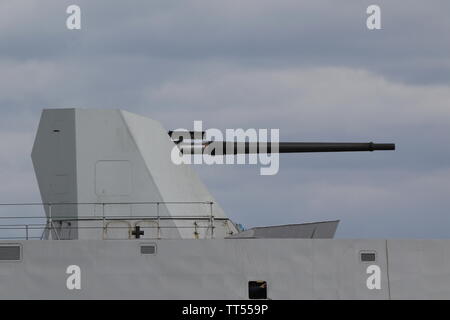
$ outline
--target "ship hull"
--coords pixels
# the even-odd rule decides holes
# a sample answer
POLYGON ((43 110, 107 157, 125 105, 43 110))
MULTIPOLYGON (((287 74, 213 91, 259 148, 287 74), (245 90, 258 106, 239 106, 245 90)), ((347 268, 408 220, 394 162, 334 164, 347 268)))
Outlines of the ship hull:
POLYGON ((249 281, 265 281, 267 285, 267 298, 272 299, 450 299, 450 240, 406 240, 288 239, 216 239, 212 240, 160 240, 150 241, 128 240, 59 240, 0 241, 0 246, 20 246, 22 256, 16 261, 0 261, 0 299, 249 299, 249 281), (371 253, 375 261, 361 261, 361 253, 371 253), (374 279, 373 266, 380 270, 379 279, 374 279), (73 288, 74 276, 79 277, 79 288, 73 288), (79 266, 79 273, 75 274, 69 266, 79 266), (142 246, 153 248, 155 252, 142 250, 142 246))

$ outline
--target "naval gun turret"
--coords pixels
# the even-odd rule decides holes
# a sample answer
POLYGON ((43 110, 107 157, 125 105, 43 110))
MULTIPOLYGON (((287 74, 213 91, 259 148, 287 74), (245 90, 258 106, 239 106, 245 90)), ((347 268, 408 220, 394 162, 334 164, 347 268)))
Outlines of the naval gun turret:
MULTIPOLYGON (((237 235, 239 231, 189 165, 173 163, 170 157, 175 147, 182 153, 193 153, 200 147, 200 151, 213 156, 235 154, 272 153, 335 152, 395 150, 395 144, 360 143, 296 142, 267 143, 216 141, 204 141, 204 133, 189 132, 187 136, 190 143, 182 139, 174 139, 174 132, 167 132, 160 123, 151 119, 120 110, 68 109, 48 109, 43 111, 32 154, 33 162, 48 222, 46 239, 159 239, 164 238, 185 239, 225 238, 237 235), (201 140, 195 145, 194 140, 201 140)), ((273 230, 260 230, 254 234, 269 233, 276 236, 273 230)), ((308 225, 313 235, 319 234, 314 226, 308 225)))

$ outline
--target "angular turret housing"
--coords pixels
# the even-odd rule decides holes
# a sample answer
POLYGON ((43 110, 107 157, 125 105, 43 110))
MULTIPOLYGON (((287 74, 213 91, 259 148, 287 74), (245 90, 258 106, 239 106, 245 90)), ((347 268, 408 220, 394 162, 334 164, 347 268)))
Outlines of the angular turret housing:
POLYGON ((120 110, 62 109, 47 109, 43 111, 32 154, 32 158, 42 198, 50 226, 45 237, 57 239, 105 239, 152 238, 223 238, 237 233, 236 227, 228 218, 193 170, 186 164, 177 165, 172 162, 170 156, 175 144, 161 124, 151 119, 120 110))

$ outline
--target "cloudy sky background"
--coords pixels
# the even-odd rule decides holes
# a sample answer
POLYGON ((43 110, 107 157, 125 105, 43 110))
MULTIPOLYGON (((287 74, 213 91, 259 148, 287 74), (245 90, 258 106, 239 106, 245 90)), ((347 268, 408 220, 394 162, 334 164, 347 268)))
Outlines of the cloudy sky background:
POLYGON ((253 0, 121 1, 1 0, 0 6, 0 202, 20 202, 41 201, 30 159, 30 153, 41 110, 48 107, 121 108, 160 120, 167 128, 192 127, 193 120, 203 120, 205 126, 217 128, 278 128, 283 141, 359 141, 396 142, 398 151, 370 153, 282 155, 279 175, 261 177, 257 166, 204 166, 195 168, 232 219, 249 227, 254 226, 341 219, 337 236, 343 238, 450 238, 450 18, 450 2, 446 0, 422 1, 345 1, 253 0), (366 7, 374 3, 381 5, 383 30, 369 31, 366 27, 366 7), (66 30, 66 7, 76 3, 82 8, 82 31, 66 30))

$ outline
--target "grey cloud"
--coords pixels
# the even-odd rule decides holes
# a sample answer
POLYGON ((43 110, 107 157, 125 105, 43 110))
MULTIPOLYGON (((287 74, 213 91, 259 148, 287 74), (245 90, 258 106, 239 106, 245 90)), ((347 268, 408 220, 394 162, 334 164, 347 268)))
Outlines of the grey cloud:
POLYGON ((191 1, 187 2, 163 1, 115 3, 108 1, 83 1, 78 2, 83 9, 84 29, 76 34, 64 29, 65 9, 71 1, 30 1, 28 6, 21 4, 7 6, 19 20, 14 22, 5 9, 3 27, 0 33, 2 55, 22 59, 56 59, 61 56, 82 57, 92 63, 107 56, 143 57, 178 61, 231 60, 239 66, 253 65, 263 67, 270 65, 277 67, 306 66, 334 66, 364 68, 405 82, 422 83, 449 83, 449 58, 450 44, 446 36, 450 30, 450 23, 446 17, 450 4, 445 1, 437 1, 432 4, 421 1, 409 1, 405 4, 389 1, 377 1, 382 8, 383 30, 376 32, 368 31, 365 26, 366 8, 371 2, 352 1, 337 3, 328 0, 305 2, 285 0, 281 1, 191 1))

